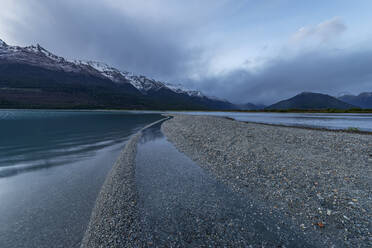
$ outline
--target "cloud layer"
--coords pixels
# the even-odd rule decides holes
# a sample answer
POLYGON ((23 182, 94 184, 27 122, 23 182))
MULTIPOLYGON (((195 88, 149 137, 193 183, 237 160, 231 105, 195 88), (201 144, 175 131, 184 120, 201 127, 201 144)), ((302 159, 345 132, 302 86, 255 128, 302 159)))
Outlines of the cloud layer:
POLYGON ((189 65, 201 55, 199 46, 192 45, 194 37, 198 36, 200 24, 207 22, 223 6, 224 1, 215 1, 214 8, 210 8, 211 1, 209 0, 199 5, 196 0, 188 1, 188 4, 177 4, 173 1, 168 0, 162 1, 156 0, 152 1, 132 0, 124 1, 70 0, 58 1, 54 0, 48 1, 37 0, 31 1, 22 0, 15 2, 6 0, 4 12, 13 12, 14 16, 8 16, 0 20, 3 24, 11 29, 10 33, 13 39, 26 44, 31 40, 40 43, 47 48, 70 58, 82 57, 86 59, 102 60, 129 71, 140 73, 154 77, 169 78, 185 76, 189 65), (24 17, 19 19, 15 16, 24 17))
POLYGON ((200 82, 190 82, 191 86, 195 84, 214 95, 217 95, 235 102, 245 103, 250 102, 269 104, 297 94, 304 91, 321 92, 336 95, 340 92, 349 92, 356 93, 362 91, 372 91, 372 72, 371 68, 372 60, 372 50, 367 51, 363 50, 349 52, 333 50, 334 51, 319 51, 306 53, 302 53, 292 58, 283 58, 270 59, 259 71, 251 71, 247 69, 240 69, 234 70, 222 75, 201 79, 200 82))
POLYGON ((302 42, 306 41, 310 39, 314 39, 322 42, 326 42, 338 37, 339 36, 344 32, 345 32, 347 28, 342 19, 338 17, 336 17, 329 20, 322 22, 315 26, 309 26, 301 27, 292 37, 295 42, 302 42))
MULTIPOLYGON (((54 0, 47 1, 41 0, 3 0, 0 12, 0 38, 11 44, 28 45, 32 43, 38 43, 55 53, 73 59, 91 59, 105 62, 121 69, 202 90, 207 94, 227 99, 234 102, 252 102, 269 104, 303 91, 313 91, 334 94, 346 91, 357 93, 363 91, 372 91, 371 65, 372 59, 372 45, 363 45, 356 29, 358 23, 350 16, 352 6, 337 5, 338 12, 348 15, 348 19, 325 13, 320 17, 308 10, 311 6, 302 7, 295 1, 274 1, 218 0, 195 0, 183 1, 161 0, 66 0, 62 1, 54 0), (293 13, 289 9, 295 9, 302 13, 293 13), (354 38, 348 40, 343 37, 354 38)), ((327 7, 322 1, 321 6, 330 13, 336 8, 331 4, 327 7)), ((365 32, 364 42, 371 41, 371 33, 365 32)))

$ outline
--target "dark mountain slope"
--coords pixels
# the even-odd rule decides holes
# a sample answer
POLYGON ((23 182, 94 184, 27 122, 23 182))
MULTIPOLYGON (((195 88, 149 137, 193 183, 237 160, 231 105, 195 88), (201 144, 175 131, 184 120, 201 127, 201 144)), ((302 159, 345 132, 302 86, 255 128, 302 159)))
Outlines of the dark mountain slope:
POLYGON ((185 89, 182 87, 164 83, 141 76, 136 76, 131 73, 120 71, 103 63, 88 61, 70 61, 55 55, 38 45, 26 47, 10 46, 0 40, 0 108, 80 108, 145 109, 204 110, 208 109, 215 110, 231 109, 235 106, 225 101, 207 97, 198 91, 185 89))
POLYGON ((258 105, 251 103, 244 103, 246 104, 241 104, 237 105, 237 109, 242 110, 261 110, 265 108, 266 107, 262 105, 258 105))
POLYGON ((30 101, 30 107, 54 107, 65 108, 88 107, 95 108, 100 107, 107 108, 111 107, 126 108, 133 108, 139 105, 143 105, 141 101, 142 95, 139 91, 129 84, 118 85, 106 79, 96 76, 78 73, 59 71, 54 71, 39 67, 22 64, 8 64, 0 63, 0 99, 5 100, 14 107, 27 107, 28 101, 30 101))
POLYGON ((365 92, 356 96, 354 95, 345 95, 338 98, 340 100, 353 105, 357 106, 361 108, 368 109, 372 109, 372 92, 365 92))
POLYGON ((274 110, 297 109, 307 110, 336 109, 347 109, 354 108, 355 106, 341 101, 331 96, 325 94, 306 92, 297 95, 289 99, 281 101, 270 106, 265 109, 274 110))

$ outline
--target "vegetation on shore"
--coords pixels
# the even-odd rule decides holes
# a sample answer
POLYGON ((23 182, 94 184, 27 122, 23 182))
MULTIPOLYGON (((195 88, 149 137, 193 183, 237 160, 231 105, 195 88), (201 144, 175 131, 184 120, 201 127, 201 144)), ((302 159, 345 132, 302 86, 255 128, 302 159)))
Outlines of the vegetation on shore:
POLYGON ((0 101, 0 109, 41 109, 72 110, 111 110, 134 111, 138 111, 142 110, 147 111, 173 111, 190 112, 194 111, 213 112, 229 112, 252 113, 372 113, 372 109, 365 109, 355 108, 346 110, 334 109, 324 109, 320 110, 316 109, 307 110, 299 109, 273 110, 262 109, 260 110, 213 110, 194 108, 196 109, 178 109, 172 108, 167 109, 165 108, 146 108, 142 107, 136 108, 117 108, 101 106, 89 105, 84 105, 84 104, 73 106, 64 105, 58 106, 49 106, 51 107, 36 105, 26 105, 28 104, 21 105, 9 104, 5 104, 6 102, 0 101))
MULTIPOLYGON (((251 110, 221 110, 219 111, 226 112, 230 112, 251 113, 372 113, 372 109, 366 109, 355 108, 346 110, 336 109, 320 109, 322 110, 316 109, 305 110, 303 109, 295 109, 277 110, 273 109, 267 110, 269 109, 251 110)), ((210 112, 216 112, 216 110, 201 110, 199 111, 210 112)), ((196 111, 194 110, 179 110, 182 111, 196 111)))

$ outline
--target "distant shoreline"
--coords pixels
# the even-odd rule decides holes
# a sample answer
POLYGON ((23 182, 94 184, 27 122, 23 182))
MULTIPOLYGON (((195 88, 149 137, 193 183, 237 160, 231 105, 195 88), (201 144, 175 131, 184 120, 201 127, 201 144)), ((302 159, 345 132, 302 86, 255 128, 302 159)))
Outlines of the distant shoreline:
MULTIPOLYGON (((265 113, 288 114, 292 113, 325 114, 336 114, 334 115, 343 114, 365 114, 369 116, 372 112, 370 113, 353 113, 349 112, 341 113, 311 112, 273 112, 265 111, 261 112, 257 111, 217 111, 195 110, 144 110, 122 109, 0 109, 0 111, 46 111, 69 112, 116 112, 120 113, 120 112, 152 114, 160 114, 169 115, 176 114, 197 113, 194 115, 203 115, 203 113, 261 113, 265 114, 265 113)), ((240 120, 235 119, 228 116, 216 115, 216 116, 240 122, 272 126, 281 127, 286 127, 306 129, 313 130, 323 131, 340 132, 362 134, 368 135, 372 135, 372 131, 360 129, 352 126, 343 128, 334 128, 320 127, 303 124, 297 124, 293 123, 289 124, 279 124, 267 122, 250 121, 240 120)), ((209 115, 213 117, 213 114, 209 115)))
POLYGON ((359 134, 372 135, 372 132, 370 131, 358 130, 360 129, 349 127, 351 128, 345 129, 333 129, 320 127, 316 127, 301 125, 288 125, 280 124, 268 123, 249 121, 242 121, 234 119, 229 117, 225 117, 221 116, 221 117, 229 120, 241 122, 246 123, 264 125, 276 127, 296 128, 299 129, 305 129, 318 131, 333 132, 350 133, 359 134))
POLYGON ((186 110, 172 109, 128 109, 96 108, 4 108, 0 107, 0 110, 43 110, 66 111, 145 111, 164 112, 168 111, 187 112, 196 112, 200 111, 205 112, 230 112, 235 113, 233 112, 240 113, 318 113, 341 114, 346 113, 365 114, 372 114, 372 109, 348 110, 337 110, 333 109, 327 110, 301 110, 297 109, 283 110, 216 110, 194 109, 195 110, 190 109, 186 110))

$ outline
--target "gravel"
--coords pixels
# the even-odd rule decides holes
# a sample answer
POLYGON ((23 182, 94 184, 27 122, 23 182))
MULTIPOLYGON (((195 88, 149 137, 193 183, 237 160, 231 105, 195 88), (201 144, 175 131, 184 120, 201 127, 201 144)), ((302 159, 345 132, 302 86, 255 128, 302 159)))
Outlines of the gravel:
POLYGON ((275 126, 240 122, 218 117, 206 116, 193 116, 175 115, 173 119, 163 123, 162 130, 170 141, 182 152, 186 154, 212 175, 235 191, 243 194, 261 205, 267 214, 287 217, 291 219, 290 225, 292 230, 302 232, 307 240, 315 240, 322 243, 324 247, 372 247, 372 190, 372 136, 368 135, 275 126))
POLYGON ((233 191, 227 186, 214 178, 184 154, 179 152, 170 142, 166 140, 160 129, 160 123, 144 131, 141 140, 138 144, 136 160, 136 180, 139 197, 138 204, 141 228, 141 234, 144 246, 153 247, 282 247, 320 247, 311 240, 305 240, 301 232, 295 232, 287 228, 288 224, 292 220, 287 217, 277 218, 271 215, 263 214, 261 207, 256 207, 255 203, 243 195, 233 191), (286 220, 283 225, 282 219, 286 220))
POLYGON ((96 204, 93 210, 90 221, 82 242, 81 248, 102 247, 143 247, 139 238, 141 231, 139 223, 139 215, 137 206, 138 198, 138 193, 136 188, 135 175, 135 163, 137 144, 141 137, 143 130, 164 120, 164 119, 148 125, 136 134, 130 139, 107 177, 96 201, 96 204))

